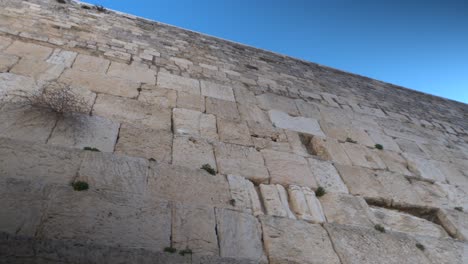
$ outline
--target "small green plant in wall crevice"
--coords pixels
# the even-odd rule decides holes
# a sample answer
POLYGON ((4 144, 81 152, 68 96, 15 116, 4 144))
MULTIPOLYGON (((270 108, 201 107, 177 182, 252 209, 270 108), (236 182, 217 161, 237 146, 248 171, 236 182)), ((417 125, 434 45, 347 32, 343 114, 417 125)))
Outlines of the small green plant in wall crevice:
POLYGON ((375 148, 379 150, 383 150, 384 149, 383 145, 379 144, 375 144, 375 148))
POLYGON ((349 143, 353 143, 354 144, 358 142, 349 137, 347 137, 345 141, 349 143))
POLYGON ((425 246, 423 244, 419 243, 418 244, 417 242, 416 247, 422 251, 426 250, 425 249, 425 246))
POLYGON ((192 250, 187 248, 188 249, 186 249, 179 251, 179 254, 183 256, 190 254, 191 255, 193 253, 192 250))
POLYGON ((88 190, 89 188, 89 184, 87 182, 83 181, 77 181, 72 183, 72 186, 75 191, 81 191, 88 190))
POLYGON ((164 252, 173 253, 177 252, 177 249, 172 247, 165 247, 164 250, 164 252))
POLYGON ((316 196, 319 197, 320 197, 326 194, 326 192, 325 188, 324 188, 320 186, 319 186, 315 192, 316 196))
POLYGON ((100 150, 94 147, 85 147, 82 149, 89 151, 100 152, 100 150))
POLYGON ((210 166, 212 165, 207 164, 203 164, 205 165, 202 165, 201 169, 205 170, 206 171, 210 174, 212 175, 216 175, 216 171, 215 169, 210 166))
POLYGON ((464 211, 463 207, 454 207, 455 210, 462 212, 464 211))
POLYGON ((375 230, 376 230, 382 233, 385 233, 386 231, 385 229, 382 225, 378 224, 377 224, 374 226, 375 230))

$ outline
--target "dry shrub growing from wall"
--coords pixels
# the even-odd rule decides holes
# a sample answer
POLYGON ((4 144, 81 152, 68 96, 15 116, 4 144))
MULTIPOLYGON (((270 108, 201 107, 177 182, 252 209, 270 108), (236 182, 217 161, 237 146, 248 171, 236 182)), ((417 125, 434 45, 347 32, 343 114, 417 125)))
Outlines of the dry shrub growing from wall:
POLYGON ((90 108, 88 102, 81 96, 75 92, 73 90, 69 85, 61 83, 51 82, 44 85, 42 89, 36 92, 20 91, 15 94, 9 95, 12 97, 18 102, 22 104, 50 110, 60 115, 74 113, 78 113, 89 114, 90 108))

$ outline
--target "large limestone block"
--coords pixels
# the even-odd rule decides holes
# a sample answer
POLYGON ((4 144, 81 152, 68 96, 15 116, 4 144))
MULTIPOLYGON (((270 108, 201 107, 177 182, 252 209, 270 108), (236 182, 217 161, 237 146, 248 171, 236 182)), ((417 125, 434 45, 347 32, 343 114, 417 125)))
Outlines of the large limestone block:
POLYGON ((52 48, 47 47, 38 45, 37 44, 27 43, 19 41, 16 41, 8 47, 4 52, 10 54, 18 56, 32 59, 43 60, 47 59, 52 52, 52 48))
POLYGON ((269 263, 273 264, 292 263, 305 263, 314 264, 322 263, 339 264, 340 260, 334 251, 333 246, 325 230, 319 224, 311 224, 301 221, 297 221, 289 219, 266 216, 262 216, 261 221, 263 229, 263 239, 265 244, 265 248, 268 256, 269 263))
POLYGON ((240 104, 242 103, 238 104, 238 108, 241 119, 246 121, 250 124, 249 125, 253 123, 256 124, 268 127, 272 127, 272 125, 270 120, 266 112, 258 107, 257 105, 253 104, 240 104))
POLYGON ((315 119, 318 120, 320 119, 320 112, 318 107, 316 104, 299 99, 296 99, 295 102, 298 110, 301 116, 302 116, 315 119))
POLYGON ((177 92, 177 100, 176 104, 177 108, 182 108, 189 109, 201 112, 205 112, 205 98, 204 96, 196 95, 190 93, 182 92, 177 92))
POLYGON ((73 191, 70 186, 56 189, 49 204, 45 219, 38 233, 38 237, 66 240, 72 240, 79 243, 88 242, 110 246, 128 248, 140 248, 155 251, 161 251, 166 247, 170 246, 171 224, 171 210, 167 201, 145 201, 139 196, 128 197, 117 192, 108 192, 91 190, 79 192, 73 191))
POLYGON ((414 216, 406 213, 379 207, 370 207, 371 212, 374 214, 376 220, 380 225, 384 226, 386 230, 389 230, 417 235, 428 236, 440 238, 448 238, 448 235, 442 227, 425 219, 414 216))
POLYGON ((239 121, 240 117, 236 102, 234 102, 228 101, 210 97, 206 97, 206 113, 212 114, 217 116, 217 117, 229 120, 238 121, 239 121))
POLYGON ((97 98, 93 110, 93 115, 102 116, 116 121, 137 124, 141 124, 157 130, 165 130, 170 131, 171 127, 171 111, 167 109, 163 109, 142 103, 138 101, 115 96, 100 94, 97 98))
POLYGON ((314 192, 310 188, 290 185, 288 189, 290 200, 291 207, 292 211, 296 214, 298 218, 312 223, 322 223, 326 221, 324 216, 323 210, 319 201, 316 197, 314 192))
POLYGON ((209 114, 205 114, 197 111, 179 108, 173 108, 173 116, 174 130, 176 134, 182 135, 199 137, 207 139, 215 142, 218 138, 216 123, 216 116, 209 114))
POLYGON ((208 164, 216 170, 217 167, 212 145, 203 139, 185 136, 176 136, 173 140, 173 148, 172 159, 174 165, 179 165, 187 167, 193 169, 200 169, 203 165, 208 164))
POLYGON ((349 143, 344 143, 343 147, 353 165, 358 166, 375 169, 386 169, 385 163, 381 160, 376 150, 371 150, 363 146, 357 144, 349 143))
POLYGON ((424 256, 423 252, 416 247, 417 242, 404 234, 391 232, 382 233, 373 229, 351 226, 331 224, 326 224, 325 227, 329 234, 335 250, 343 263, 356 264, 396 264, 403 263, 426 264, 430 263, 428 259, 424 256))
POLYGON ((119 134, 119 124, 105 118, 95 116, 91 116, 83 114, 71 114, 60 117, 47 143, 54 145, 59 145, 69 147, 75 147, 81 149, 85 147, 93 147, 105 152, 113 152, 116 141, 119 134))
POLYGON ((465 264, 468 256, 468 244, 464 243, 451 239, 438 239, 433 237, 423 236, 417 236, 416 239, 419 243, 423 245, 425 249, 424 253, 431 262, 433 264, 465 264))
POLYGON ((364 130, 358 127, 346 126, 339 125, 331 123, 321 121, 320 124, 325 134, 329 137, 336 139, 340 141, 345 141, 349 138, 357 142, 357 144, 364 145, 370 147, 374 147, 375 144, 373 140, 366 134, 364 130))
POLYGON ((33 59, 23 58, 16 64, 14 66, 10 71, 12 73, 25 76, 31 77, 39 81, 49 81, 57 79, 61 75, 65 68, 65 65, 53 64, 40 60, 33 59))
POLYGON ((233 207, 237 210, 243 211, 251 213, 255 216, 262 215, 263 213, 261 205, 258 194, 253 183, 243 177, 235 175, 228 175, 227 178, 228 179, 231 196, 234 201, 233 207))
POLYGON ((47 58, 46 62, 51 64, 62 65, 65 67, 70 68, 75 60, 77 56, 77 52, 68 51, 60 49, 55 49, 48 59, 47 58))
POLYGON ((164 72, 159 72, 157 76, 157 86, 161 88, 171 89, 180 92, 184 92, 196 95, 200 95, 200 84, 198 80, 171 74, 164 72))
POLYGON ((464 190, 463 189, 462 187, 449 184, 439 183, 435 183, 446 195, 447 199, 447 203, 446 207, 448 207, 452 208, 457 207, 468 208, 468 192, 464 190))
POLYGON ((301 156, 289 153, 280 152, 271 150, 265 150, 267 149, 261 151, 265 159, 266 165, 270 173, 271 179, 271 183, 276 183, 281 184, 287 186, 291 184, 309 187, 314 189, 318 188, 316 180, 314 176, 311 172, 308 165, 307 160, 301 156))
POLYGON ((154 105, 161 108, 174 108, 176 105, 177 96, 177 92, 173 90, 167 89, 159 88, 153 85, 142 84, 142 89, 139 94, 138 100, 147 104, 154 105))
POLYGON ((7 72, 12 66, 16 64, 19 59, 17 56, 13 55, 0 53, 0 72, 7 72))
POLYGON ((468 241, 468 213, 452 209, 440 209, 437 213, 437 217, 441 224, 450 235, 456 238, 464 241, 468 241))
POLYGON ((396 138, 395 140, 402 152, 405 153, 414 154, 423 157, 425 156, 425 153, 422 151, 417 143, 413 141, 401 138, 396 138))
POLYGON ((34 236, 40 224, 47 207, 47 203, 48 187, 45 187, 43 183, 24 180, 20 180, 6 177, 12 177, 15 175, 3 175, 3 171, 2 173, 0 183, 0 205, 2 209, 0 215, 0 231, 12 234, 34 236))
POLYGON ((81 162, 80 151, 32 143, 29 141, 23 141, 7 139, 0 139, 0 175, 5 178, 13 178, 42 183, 53 183, 68 186, 76 175, 81 162))
POLYGON ((60 76, 59 81, 72 85, 80 86, 89 90, 93 92, 106 94, 125 97, 132 98, 136 98, 138 95, 138 90, 140 84, 132 81, 123 79, 116 77, 108 76, 102 73, 96 72, 86 72, 72 68, 67 70, 60 76))
POLYGON ((406 160, 399 153, 391 151, 381 150, 383 151, 377 151, 377 153, 381 159, 385 164, 387 166, 388 170, 402 174, 408 176, 413 176, 413 175, 408 169, 408 164, 406 160))
POLYGON ((258 103, 261 108, 265 110, 272 110, 274 109, 279 111, 280 112, 288 113, 289 115, 298 116, 299 112, 298 111, 294 100, 289 98, 270 93, 263 93, 265 94, 258 95, 256 96, 257 100, 258 103))
POLYGON ((1 50, 9 46, 13 41, 12 39, 6 37, 0 36, 0 50, 1 50))
POLYGON ((173 208, 172 225, 172 247, 180 250, 191 249, 194 255, 219 255, 217 236, 216 233, 216 222, 214 208, 203 206, 195 206, 185 205, 181 203, 176 203, 173 208))
POLYGON ((231 87, 210 82, 206 81, 201 81, 201 95, 219 99, 228 101, 235 102, 235 99, 233 91, 231 87))
POLYGON ((73 64, 73 69, 81 71, 96 73, 100 73, 102 74, 106 73, 109 67, 110 63, 110 61, 99 57, 91 56, 83 54, 79 54, 76 58, 73 64))
POLYGON ((39 88, 36 84, 33 78, 28 77, 11 73, 0 73, 0 101, 5 99, 9 100, 13 100, 16 98, 5 98, 6 95, 21 95, 25 92, 28 93, 32 93, 36 92, 39 88))
POLYGON ((228 120, 218 118, 217 120, 219 137, 221 141, 228 143, 236 144, 240 145, 251 146, 252 142, 248 127, 245 122, 235 122, 228 120))
MULTIPOLYGON (((461 165, 456 164, 452 163, 438 162, 437 164, 438 168, 443 175, 444 175, 447 180, 447 182, 453 185, 459 186, 460 188, 464 189, 465 192, 468 192, 468 166, 464 166, 467 168, 465 168, 461 165), (465 171, 466 175, 463 175, 465 171)), ((465 164, 468 164, 468 162, 464 161, 461 161, 465 164)))
POLYGON ((216 209, 216 219, 220 253, 220 257, 241 257, 258 261, 262 261, 265 257, 263 251, 262 240, 261 242, 262 233, 260 224, 256 218, 252 215, 235 211, 224 209, 216 209))
POLYGON ((211 175, 202 170, 194 169, 171 165, 161 163, 157 165, 151 162, 148 177, 148 196, 154 198, 171 200, 175 201, 179 201, 185 204, 203 205, 207 206, 228 207, 231 199, 228 182, 224 177, 211 175))
POLYGON ((334 166, 329 162, 311 158, 307 159, 312 173, 317 181, 318 185, 326 189, 327 192, 337 192, 348 193, 348 190, 334 166))
POLYGON ((155 78, 156 72, 153 70, 148 68, 148 66, 143 64, 138 64, 134 63, 130 65, 116 62, 112 62, 107 72, 107 75, 121 78, 129 80, 135 82, 139 83, 154 84, 156 83, 156 76, 155 78))
POLYGON ((280 128, 287 129, 298 132, 319 136, 325 136, 325 134, 323 133, 317 120, 309 118, 301 117, 293 117, 283 112, 276 110, 270 110, 269 112, 270 118, 274 126, 280 128))
POLYGON ((408 153, 404 153, 403 156, 407 159, 408 163, 408 169, 416 175, 428 180, 442 182, 446 182, 446 177, 439 171, 436 161, 430 160, 420 156, 408 153))
POLYGON ((266 167, 261 153, 254 148, 230 144, 218 143, 215 147, 216 160, 220 173, 225 174, 233 174, 243 176, 252 181, 259 183, 267 181, 269 177, 268 171, 266 167))
POLYGON ((329 223, 334 223, 350 225, 363 226, 370 228, 374 226, 375 220, 373 216, 369 210, 369 208, 366 202, 362 197, 345 194, 337 193, 327 193, 319 199, 323 208, 326 218, 329 223))
POLYGON ((18 139, 23 140, 28 140, 34 142, 46 143, 57 121, 57 117, 56 113, 50 110, 42 108, 37 108, 19 104, 18 105, 12 104, 8 104, 4 106, 0 112, 0 136, 3 137, 18 139))
POLYGON ((412 188, 421 201, 421 204, 431 207, 445 207, 450 204, 449 200, 445 192, 440 185, 430 183, 430 182, 415 180, 411 180, 411 184, 412 188))
POLYGON ((351 165, 351 161, 348 156, 344 150, 342 146, 344 144, 339 144, 336 140, 329 138, 323 138, 314 136, 308 144, 313 153, 321 158, 326 160, 330 160, 336 163, 344 165, 351 165))
POLYGON ((130 156, 141 157, 149 159, 155 159, 156 161, 171 162, 172 158, 172 142, 173 136, 171 132, 166 130, 156 130, 145 126, 122 123, 120 127, 118 140, 115 146, 115 152, 130 156))
POLYGON ((384 191, 384 186, 380 182, 372 171, 364 168, 353 166, 341 165, 337 164, 336 167, 340 174, 350 193, 354 195, 358 195, 367 198, 377 198, 382 196, 384 191))
POLYGON ((379 144, 382 145, 385 150, 396 151, 394 152, 399 152, 401 151, 398 145, 392 138, 393 137, 388 136, 383 133, 373 130, 368 130, 367 132, 372 139, 375 143, 375 144, 379 144))
POLYGON ((268 215, 283 217, 287 217, 292 219, 296 219, 295 215, 291 211, 289 206, 288 197, 287 193, 283 186, 275 184, 268 185, 262 184, 260 186, 260 191, 263 203, 264 206, 268 215))
POLYGON ((102 153, 90 151, 86 151, 78 174, 79 179, 88 182, 92 189, 97 189, 110 190, 120 192, 125 192, 139 194, 143 194, 146 190, 148 166, 148 161, 145 159, 123 156, 110 153, 102 153))

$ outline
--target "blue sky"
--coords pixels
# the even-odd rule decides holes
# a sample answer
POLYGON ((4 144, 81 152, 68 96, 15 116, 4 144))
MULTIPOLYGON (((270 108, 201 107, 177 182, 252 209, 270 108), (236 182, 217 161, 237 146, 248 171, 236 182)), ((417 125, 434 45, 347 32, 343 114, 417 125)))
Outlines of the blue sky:
POLYGON ((154 20, 299 58, 432 94, 468 103, 468 0, 372 0, 196 0, 189 1, 175 0, 136 0, 132 1, 100 0, 87 0, 87 2, 154 20))

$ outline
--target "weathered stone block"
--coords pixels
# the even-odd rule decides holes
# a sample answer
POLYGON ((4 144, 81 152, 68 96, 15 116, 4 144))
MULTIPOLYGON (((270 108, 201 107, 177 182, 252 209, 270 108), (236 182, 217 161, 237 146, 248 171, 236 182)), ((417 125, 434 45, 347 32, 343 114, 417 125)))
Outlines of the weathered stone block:
POLYGON ((258 194, 253 183, 243 177, 235 175, 227 175, 231 196, 234 201, 233 207, 236 209, 250 213, 251 213, 255 216, 261 215, 263 214, 258 194))
POLYGON ((48 81, 57 79, 62 73, 65 68, 65 65, 51 64, 41 60, 38 60, 23 58, 10 70, 10 72, 16 74, 31 77, 39 81, 48 81))
POLYGON ((263 93, 265 94, 258 95, 256 96, 257 100, 258 103, 261 108, 265 110, 275 110, 280 111, 286 113, 290 114, 288 115, 298 116, 299 114, 294 100, 289 98, 270 93, 263 93))
MULTIPOLYGON (((5 99, 5 95, 22 95, 22 92, 33 93, 40 89, 35 83, 34 79, 25 76, 8 73, 0 73, 0 99, 5 99)), ((13 97, 9 100, 14 99, 18 100, 18 98, 13 97)))
POLYGON ((298 218, 312 223, 322 223, 326 221, 324 213, 320 203, 316 197, 314 192, 310 188, 290 185, 288 189, 290 200, 291 208, 296 214, 298 218))
POLYGON ((341 143, 340 145, 336 140, 329 138, 323 138, 314 136, 308 145, 311 148, 313 153, 321 158, 326 160, 330 160, 336 163, 344 165, 351 165, 351 162, 343 148, 341 143))
POLYGON ((381 159, 385 164, 387 166, 388 170, 402 174, 408 176, 413 176, 413 174, 406 168, 408 168, 408 164, 407 162, 399 153, 390 151, 382 150, 384 151, 377 151, 377 153, 381 159))
POLYGON ((225 209, 215 209, 220 251, 220 256, 223 257, 234 257, 233 258, 241 256, 244 258, 260 261, 265 258, 261 241, 262 233, 260 224, 254 216, 247 214, 225 209))
POLYGON ((363 198, 361 197, 338 193, 327 193, 319 199, 323 208, 326 218, 329 223, 334 223, 350 225, 363 226, 370 228, 374 226, 375 220, 373 216, 370 212, 367 204, 363 198))
POLYGON ((74 191, 69 187, 62 187, 55 191, 49 205, 46 217, 38 233, 38 237, 68 240, 73 240, 77 242, 92 242, 104 245, 127 248, 140 248, 155 251, 159 251, 170 245, 171 223, 171 209, 166 201, 150 202, 142 201, 140 197, 136 196, 131 197, 123 196, 118 193, 100 192, 92 190, 81 192, 74 191))
POLYGON ((19 59, 17 56, 13 55, 0 53, 0 72, 7 72, 12 66, 16 64, 19 59))
POLYGON ((309 163, 310 169, 316 180, 318 185, 326 189, 327 192, 337 192, 348 193, 348 190, 334 166, 330 162, 318 160, 313 158, 307 159, 309 163))
POLYGON ((176 105, 177 96, 177 92, 173 90, 168 89, 158 88, 156 86, 144 84, 141 91, 139 93, 138 97, 138 101, 139 101, 162 108, 174 108, 176 105))
POLYGON ((450 209, 442 209, 437 212, 437 217, 441 224, 450 235, 456 238, 464 241, 468 241, 468 213, 461 211, 450 209))
POLYGON ((200 95, 200 85, 198 80, 194 79, 171 74, 163 72, 159 72, 157 76, 157 86, 161 88, 171 89, 180 92, 184 92, 196 95, 200 95))
POLYGON ((138 83, 116 77, 106 76, 105 74, 97 72, 85 72, 74 68, 65 71, 58 80, 67 84, 79 86, 83 87, 93 92, 106 94, 125 97, 132 98, 136 98, 138 95, 138 91, 139 85, 138 83))
POLYGON ((394 152, 399 152, 401 151, 398 145, 392 138, 393 137, 388 136, 383 133, 373 130, 368 130, 367 132, 372 139, 376 144, 378 144, 382 145, 385 150, 396 151, 394 152))
POLYGON ((9 104, 2 107, 2 111, 0 113, 0 136, 4 137, 31 141, 45 143, 49 137, 56 123, 57 119, 56 113, 50 110, 41 108, 36 108, 25 105, 17 104, 19 105, 9 104))
POLYGON ((434 181, 444 182, 447 180, 444 176, 439 170, 436 162, 417 155, 407 153, 403 153, 403 156, 407 159, 408 163, 408 169, 416 175, 426 179, 434 181))
POLYGON ((446 264, 462 264, 466 263, 467 256, 468 252, 468 244, 456 241, 452 239, 439 239, 431 237, 423 236, 419 236, 415 238, 419 243, 423 245, 425 249, 424 253, 431 262, 431 263, 446 264))
POLYGON ((384 163, 380 158, 375 150, 371 150, 363 146, 357 144, 349 143, 344 143, 343 147, 353 165, 358 166, 376 169, 385 169, 386 167, 384 163))
POLYGON ((233 91, 231 87, 210 82, 205 81, 201 81, 201 95, 219 99, 228 101, 235 102, 235 99, 233 91))
POLYGON ((388 230, 416 235, 428 236, 442 238, 448 238, 448 235, 442 227, 429 221, 425 219, 401 212, 396 211, 378 207, 370 207, 371 212, 373 213, 377 222, 383 226, 388 230))
POLYGON ((115 152, 130 156, 141 157, 149 159, 153 158, 157 161, 166 162, 171 162, 172 158, 172 140, 173 136, 171 132, 166 130, 157 130, 141 125, 135 125, 124 123, 120 126, 118 142, 115 146, 115 152))
POLYGON ((215 98, 207 97, 206 100, 206 113, 212 114, 217 116, 217 117, 229 120, 238 121, 240 118, 236 103, 234 102, 219 99, 215 98))
POLYGON ((148 176, 148 195, 150 198, 163 199, 181 202, 187 204, 222 207, 229 207, 230 195, 228 182, 224 177, 211 175, 202 170, 170 165, 161 163, 157 164, 151 163, 148 176))
POLYGON ((172 159, 174 165, 179 165, 187 167, 193 169, 200 169, 203 165, 208 164, 216 170, 217 169, 215 157, 213 151, 213 146, 205 140, 197 138, 185 136, 178 136, 173 138, 173 148, 172 159))
POLYGON ((247 124, 243 122, 235 122, 223 119, 217 119, 219 137, 221 141, 228 143, 243 145, 247 146, 251 146, 252 144, 251 138, 247 124))
POLYGON ((102 74, 106 73, 109 67, 110 63, 110 61, 99 57, 91 56, 83 54, 79 54, 76 58, 73 64, 73 69, 81 71, 96 73, 100 73, 102 74))
POLYGON ((261 150, 263 156, 264 156, 266 165, 270 173, 271 179, 271 183, 276 183, 281 184, 287 186, 291 184, 309 187, 314 189, 318 187, 316 180, 314 176, 311 172, 308 164, 306 160, 301 156, 293 154, 269 150, 261 150))
POLYGON ((204 96, 196 95, 190 93, 182 92, 177 92, 177 104, 176 104, 178 108, 182 108, 189 109, 201 112, 205 112, 205 98, 204 96))
MULTIPOLYGON (((0 169, 1 173, 0 188, 0 206, 2 207, 2 211, 0 219, 0 231, 12 234, 34 236, 41 222, 44 213, 47 207, 47 201, 48 189, 43 183, 26 180, 13 179, 7 177, 13 177, 16 175, 4 175, 4 171, 0 169)), ((0 154, 0 158, 4 158, 4 155, 0 154)))
POLYGON ((1 50, 9 46, 13 41, 12 39, 5 37, 1 36, 0 39, 0 50, 1 50))
POLYGON ((79 148, 82 149, 85 147, 93 147, 105 152, 113 152, 116 141, 119 134, 119 124, 105 118, 95 116, 91 116, 83 114, 69 114, 59 118, 51 135, 47 142, 48 144, 79 148))
POLYGON ((373 140, 366 134, 364 130, 357 127, 348 126, 344 126, 326 122, 320 122, 320 125, 324 132, 327 136, 338 140, 343 142, 349 139, 354 140, 358 144, 370 147, 374 147, 375 144, 373 140))
POLYGON ((269 177, 269 175, 262 156, 255 148, 229 144, 220 143, 215 146, 216 159, 220 173, 225 174, 234 174, 243 176, 255 182, 259 183, 267 181, 269 177))
POLYGON ((377 263, 388 264, 405 263, 426 264, 430 262, 424 255, 416 246, 417 242, 404 234, 394 233, 382 233, 376 230, 359 227, 331 224, 326 224, 325 227, 329 234, 335 250, 343 263, 356 264, 372 264, 377 263))
POLYGON ((179 108, 173 108, 173 124, 175 133, 180 135, 189 136, 199 137, 207 139, 211 141, 217 141, 218 137, 216 123, 216 116, 209 114, 205 114, 197 111, 179 108))
POLYGON ((267 213, 269 215, 283 217, 287 217, 292 219, 296 219, 295 215, 291 211, 289 207, 288 198, 286 191, 281 185, 273 185, 275 184, 269 185, 261 184, 260 189, 261 197, 267 213))
POLYGON ((139 83, 154 84, 156 83, 156 76, 155 78, 156 73, 153 69, 149 69, 147 65, 134 63, 130 65, 116 62, 112 62, 107 72, 107 75, 117 77, 139 83))
POLYGON ((154 106, 148 105, 138 101, 110 95, 100 95, 97 98, 93 110, 93 115, 99 115, 116 121, 137 124, 141 124, 157 130, 165 130, 170 131, 171 127, 171 111, 167 109, 163 109, 154 106))
POLYGON ((320 118, 320 112, 318 106, 314 104, 300 99, 296 99, 295 102, 298 110, 300 114, 301 115, 305 117, 314 119, 319 120, 320 118))
POLYGON ((55 49, 48 59, 47 58, 46 62, 51 64, 62 65, 69 68, 71 67, 77 56, 77 52, 68 51, 60 49, 55 49))
POLYGON ((43 60, 47 59, 52 52, 52 49, 48 47, 38 45, 19 41, 15 41, 14 43, 10 45, 6 50, 5 48, 5 53, 6 53, 18 56, 32 59, 43 60))
POLYGON ((181 203, 176 203, 173 209, 172 226, 172 247, 180 250, 191 249, 194 255, 219 255, 217 236, 216 233, 216 222, 214 208, 203 206, 187 206, 181 203))
POLYGON ((339 264, 340 260, 334 251, 333 246, 329 239, 326 231, 319 225, 284 218, 280 218, 268 216, 262 216, 261 221, 264 233, 263 239, 270 264, 291 263, 334 263, 339 264))
POLYGON ((300 117, 293 117, 283 112, 275 110, 270 110, 269 112, 270 118, 274 126, 280 128, 287 129, 298 132, 314 135, 321 136, 325 136, 322 131, 319 124, 315 119, 300 117))

